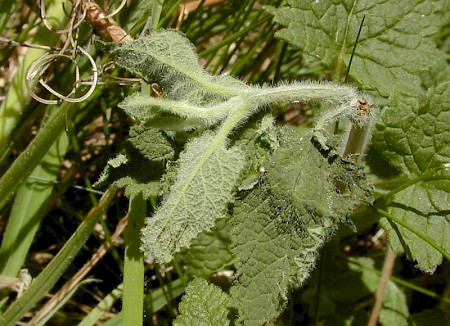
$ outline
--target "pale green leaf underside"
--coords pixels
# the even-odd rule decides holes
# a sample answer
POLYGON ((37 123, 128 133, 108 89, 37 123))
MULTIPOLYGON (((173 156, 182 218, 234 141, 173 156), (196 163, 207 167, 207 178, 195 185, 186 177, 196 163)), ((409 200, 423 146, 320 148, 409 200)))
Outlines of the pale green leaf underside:
MULTIPOLYGON (((407 106, 399 104, 387 108, 382 112, 381 121, 376 127, 373 140, 381 154, 395 167, 411 179, 416 178, 437 168, 436 177, 419 182, 397 194, 389 212, 409 225, 432 238, 441 247, 450 252, 450 241, 448 236, 450 229, 450 181, 449 174, 446 169, 439 173, 441 168, 450 163, 450 106, 450 83, 444 83, 435 89, 428 92, 427 97, 420 106, 418 104, 407 106)), ((416 260, 419 268, 431 272, 442 262, 441 254, 413 233, 398 225, 393 229, 391 224, 386 220, 382 220, 382 224, 389 232, 389 239, 394 251, 399 252, 406 252, 410 259, 416 260)))
POLYGON ((204 279, 195 279, 191 281, 186 289, 186 292, 179 306, 180 314, 174 322, 173 326, 225 326, 229 325, 229 321, 227 317, 229 304, 229 298, 227 294, 223 292, 220 288, 214 285, 210 284, 204 279))
POLYGON ((212 105, 200 106, 189 103, 189 101, 175 101, 164 98, 151 97, 151 96, 137 92, 128 97, 123 101, 119 105, 127 114, 143 122, 154 120, 163 110, 167 113, 179 116, 188 119, 196 119, 211 124, 226 117, 230 109, 238 104, 239 100, 233 98, 225 102, 212 105))
POLYGON ((199 234, 212 228, 216 220, 225 216, 227 205, 232 200, 232 191, 239 176, 240 171, 244 164, 242 152, 236 148, 226 149, 223 141, 217 140, 211 133, 207 133, 187 144, 185 150, 180 156, 178 176, 167 197, 153 216, 147 219, 147 224, 143 231, 143 240, 142 249, 146 252, 152 254, 159 263, 166 263, 171 261, 174 254, 189 246, 192 240, 196 238, 199 234))
POLYGON ((205 99, 204 95, 215 96, 220 99, 239 94, 249 86, 229 76, 213 76, 207 73, 200 64, 194 47, 184 35, 174 30, 158 30, 131 42, 121 43, 110 43, 98 42, 114 60, 117 65, 143 78, 148 82, 155 81, 160 84, 165 97, 175 100, 187 99, 190 103, 201 104, 205 99))
POLYGON ((109 43, 99 42, 108 52, 118 65, 142 77, 147 80, 151 80, 157 76, 161 76, 179 73, 194 79, 203 78, 205 72, 198 61, 198 57, 193 46, 187 38, 183 37, 180 33, 173 30, 157 30, 132 42, 118 43, 109 43))
POLYGON ((319 60, 327 66, 335 68, 342 63, 347 68, 362 19, 366 16, 353 60, 350 75, 367 90, 372 90, 378 96, 387 97, 391 94, 398 93, 416 97, 423 93, 418 75, 441 60, 444 56, 436 48, 432 36, 438 32, 441 23, 439 17, 434 13, 441 9, 443 0, 419 0, 400 2, 395 0, 379 1, 365 1, 346 0, 337 2, 329 0, 313 1, 291 0, 288 7, 268 8, 271 13, 275 15, 275 20, 288 28, 280 30, 276 35, 303 49, 310 59, 319 60))

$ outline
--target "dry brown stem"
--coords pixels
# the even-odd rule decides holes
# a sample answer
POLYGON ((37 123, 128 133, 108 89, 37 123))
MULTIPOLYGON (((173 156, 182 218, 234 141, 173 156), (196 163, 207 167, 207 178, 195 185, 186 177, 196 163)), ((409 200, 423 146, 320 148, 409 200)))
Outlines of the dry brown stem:
MULTIPOLYGON (((100 36, 105 40, 113 42, 124 42, 131 41, 132 37, 117 24, 114 19, 110 18, 105 18, 107 15, 99 5, 93 1, 84 0, 82 5, 86 11, 86 21, 90 23, 95 29, 100 36)), ((73 4, 78 0, 71 0, 73 4)))

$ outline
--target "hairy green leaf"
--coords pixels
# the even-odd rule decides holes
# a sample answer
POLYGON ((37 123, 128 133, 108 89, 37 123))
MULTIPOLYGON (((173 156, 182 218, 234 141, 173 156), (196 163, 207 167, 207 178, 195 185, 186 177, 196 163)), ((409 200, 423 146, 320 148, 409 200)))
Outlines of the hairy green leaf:
POLYGON ((147 98, 156 99, 147 94, 143 94, 136 92, 127 97, 121 102, 118 105, 119 108, 123 109, 126 114, 136 120, 143 123, 147 123, 153 120, 156 120, 161 117, 162 113, 160 108, 156 106, 152 106, 148 104, 147 98), (146 101, 138 101, 141 97, 146 101), (139 99, 135 100, 136 96, 139 99))
POLYGON ((345 161, 337 155, 335 149, 327 153, 321 152, 315 145, 310 134, 302 135, 290 129, 285 128, 280 147, 271 158, 266 167, 268 180, 272 193, 279 198, 289 198, 299 215, 302 216, 301 223, 307 225, 311 222, 315 223, 322 218, 329 218, 335 223, 345 221, 347 216, 362 202, 370 200, 369 184, 365 182, 365 176, 361 169, 349 161, 345 161))
POLYGON ((158 30, 131 42, 119 43, 114 43, 98 42, 114 60, 116 64, 145 79, 150 82, 156 78, 162 78, 171 76, 175 79, 186 78, 183 76, 188 76, 194 79, 200 79, 204 78, 204 73, 203 69, 199 63, 197 55, 193 46, 187 38, 183 37, 180 33, 173 30, 158 30))
POLYGON ((170 262, 174 254, 189 246, 192 240, 196 238, 201 232, 211 229, 217 219, 225 217, 227 205, 232 199, 232 192, 244 163, 243 155, 240 150, 235 147, 227 149, 223 141, 210 133, 206 133, 187 144, 184 152, 180 155, 178 177, 171 189, 170 193, 159 208, 155 215, 147 219, 147 224, 143 231, 143 241, 142 248, 145 252, 153 254, 156 260, 161 263, 170 262))
POLYGON ((124 188, 126 196, 130 198, 133 195, 140 193, 146 198, 153 196, 157 196, 159 191, 159 181, 155 180, 155 178, 158 174, 156 171, 162 172, 162 168, 161 164, 153 164, 145 160, 139 162, 131 161, 125 154, 119 154, 116 158, 110 159, 100 177, 94 185, 94 187, 102 187, 109 184, 113 184, 120 188, 124 188))
POLYGON ((338 2, 330 0, 313 1, 289 0, 288 6, 279 8, 268 7, 269 12, 275 15, 275 21, 287 27, 277 32, 276 35, 301 48, 310 60, 319 60, 326 65, 334 69, 339 79, 343 78, 348 65, 361 22, 365 19, 354 55, 350 74, 364 89, 372 91, 378 96, 385 98, 395 93, 416 97, 423 93, 418 75, 443 61, 444 54, 436 48, 433 38, 441 26, 441 16, 438 15, 444 4, 444 0, 417 0, 400 3, 396 0, 378 1, 361 1, 347 0, 338 2))
POLYGON ((156 80, 160 85, 165 96, 173 100, 187 100, 192 104, 200 105, 205 102, 204 94, 214 95, 220 99, 224 99, 233 95, 238 95, 248 88, 246 84, 228 76, 213 76, 208 74, 199 63, 194 47, 181 33, 173 30, 158 30, 131 42, 121 43, 110 43, 98 42, 109 54, 114 60, 118 66, 122 67, 135 74, 142 77, 149 82, 156 80))
MULTIPOLYGON (((450 253, 450 240, 448 236, 450 229, 450 174, 447 167, 450 162, 450 131, 448 127, 450 123, 450 83, 445 83, 434 89, 429 90, 427 97, 424 101, 407 106, 397 103, 385 109, 382 113, 380 122, 376 126, 373 140, 379 151, 393 166, 406 175, 411 180, 417 179, 417 181, 404 190, 395 195, 389 212, 415 229, 426 234, 445 250, 450 253), (419 179, 425 174, 431 174, 429 178, 419 179)), ((442 261, 442 255, 429 244, 403 227, 383 219, 382 224, 385 229, 389 231, 389 240, 392 247, 397 253, 404 252, 412 259, 416 260, 419 268, 431 273, 442 261)))
POLYGON ((254 120, 247 124, 246 128, 242 130, 234 136, 235 140, 235 145, 243 149, 245 156, 246 165, 242 171, 241 182, 238 189, 239 191, 250 190, 258 184, 265 169, 265 165, 267 158, 279 145, 279 128, 275 123, 273 116, 270 114, 261 116, 256 116, 254 120))
POLYGON ((299 230, 295 227, 301 219, 286 201, 276 200, 269 192, 259 187, 251 192, 245 199, 237 203, 232 220, 233 228, 231 233, 232 245, 231 250, 235 257, 235 264, 237 268, 237 279, 230 292, 233 302, 233 306, 237 308, 239 315, 239 323, 246 325, 261 325, 277 318, 281 312, 287 299, 287 292, 291 288, 300 286, 308 276, 315 263, 319 249, 336 227, 327 220, 324 225, 317 225, 306 230, 299 230))
MULTIPOLYGON (((233 145, 242 149, 245 154, 245 158, 246 164, 241 173, 241 177, 242 181, 238 189, 240 191, 249 190, 256 186, 259 182, 262 174, 259 170, 264 167, 264 163, 267 157, 278 145, 278 128, 274 123, 274 119, 271 114, 257 116, 243 130, 232 136, 235 140, 233 145)), ((216 221, 215 228, 211 231, 200 234, 198 238, 194 240, 189 249, 183 255, 184 260, 189 274, 200 277, 209 277, 211 274, 220 270, 227 266, 232 265, 233 259, 230 249, 230 225, 229 221, 230 217, 216 221)))
POLYGON ((229 325, 228 315, 229 299, 228 295, 222 291, 219 287, 208 283, 206 280, 198 278, 191 281, 186 289, 186 293, 183 298, 179 306, 180 314, 174 322, 173 326, 190 326, 194 325, 205 326, 225 326, 229 325))
POLYGON ((302 285, 315 264, 319 249, 337 228, 338 222, 343 221, 358 203, 369 198, 363 174, 350 163, 342 160, 338 157, 330 158, 319 151, 311 141, 311 134, 302 138, 293 131, 285 131, 280 146, 274 153, 265 167, 267 181, 256 188, 241 201, 236 202, 232 219, 233 227, 231 234, 232 244, 231 250, 235 257, 237 270, 237 280, 231 291, 234 306, 238 309, 240 323, 247 325, 261 325, 277 318, 283 308, 288 290, 302 285))
MULTIPOLYGON (((278 225, 282 225, 278 216, 283 213, 281 209, 275 210, 272 196, 259 187, 249 194, 244 200, 237 202, 231 222, 234 226, 231 233, 232 245, 231 250, 235 257, 235 263, 237 270, 236 281, 230 291, 233 306, 237 308, 239 315, 239 323, 247 325, 261 325, 277 317, 285 303, 291 272, 290 259, 293 263, 301 244, 293 228, 278 229, 278 225)), ((309 259, 313 262, 316 254, 311 251, 309 259)), ((307 275, 301 276, 304 280, 307 275)), ((306 269, 304 263, 302 268, 306 269)), ((289 209, 283 206, 284 210, 289 209)))

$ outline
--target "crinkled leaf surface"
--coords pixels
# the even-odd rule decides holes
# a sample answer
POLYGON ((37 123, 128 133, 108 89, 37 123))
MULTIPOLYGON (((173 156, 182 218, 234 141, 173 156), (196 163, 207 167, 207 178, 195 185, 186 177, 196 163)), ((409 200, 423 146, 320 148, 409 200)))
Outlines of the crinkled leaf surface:
MULTIPOLYGON (((239 316, 239 322, 244 325, 262 325, 278 317, 286 301, 291 277, 298 280, 297 286, 307 278, 309 271, 314 265, 318 249, 323 242, 309 234, 299 234, 283 220, 292 219, 295 223, 295 216, 289 216, 291 212, 288 207, 276 207, 277 203, 270 194, 259 188, 255 189, 243 200, 237 203, 231 221, 233 228, 231 233, 232 245, 231 251, 235 257, 235 263, 237 270, 237 279, 230 291, 233 306, 237 308, 239 316)), ((329 225, 327 229, 331 230, 333 226, 329 225)))
MULTIPOLYGON (((429 91, 425 100, 414 105, 404 106, 400 103, 387 108, 382 113, 380 123, 376 125, 373 141, 382 155, 395 167, 411 179, 418 177, 425 173, 429 173, 433 169, 438 169, 434 177, 420 181, 397 194, 394 199, 389 212, 415 229, 425 233, 444 249, 450 252, 450 239, 448 235, 450 231, 450 175, 448 168, 439 169, 450 162, 450 106, 450 83, 445 83, 429 91)), ((394 252, 404 252, 412 259, 416 260, 419 268, 431 272, 442 262, 442 255, 426 242, 405 228, 383 219, 382 224, 389 232, 389 239, 394 252)))
MULTIPOLYGON (((241 173, 241 182, 238 188, 239 191, 245 190, 249 190, 256 186, 260 180, 261 176, 259 169, 264 166, 265 159, 278 145, 278 128, 275 124, 274 117, 270 114, 255 116, 252 122, 249 122, 244 129, 233 135, 236 140, 232 144, 240 148, 245 152, 245 158, 246 164, 241 173)), ((193 241, 189 249, 183 253, 183 259, 187 267, 187 270, 190 275, 208 278, 213 273, 233 264, 233 258, 230 248, 230 217, 218 220, 213 230, 200 234, 198 238, 193 241)))
POLYGON ((370 199, 369 186, 365 181, 365 176, 361 169, 350 162, 344 160, 332 152, 328 153, 321 153, 312 142, 310 134, 302 135, 292 129, 286 129, 283 136, 280 149, 274 153, 267 166, 267 177, 272 193, 279 198, 289 198, 300 216, 302 216, 301 223, 307 225, 312 221, 313 225, 319 218, 329 218, 336 222, 342 222, 346 220, 346 216, 351 212, 361 203, 370 199))
POLYGON ((170 142, 161 132, 154 128, 147 128, 143 125, 138 125, 130 127, 129 137, 130 137, 127 141, 135 148, 147 159, 153 161, 163 160, 167 160, 173 158, 174 154, 174 150, 170 142))
POLYGON ((229 218, 225 218, 217 221, 215 227, 211 231, 202 233, 194 240, 189 248, 182 256, 187 269, 187 273, 192 276, 208 278, 214 273, 223 269, 224 268, 233 264, 233 257, 229 248, 230 243, 231 241, 229 236, 230 226, 228 222, 229 218))
POLYGON ((113 183, 118 187, 125 189, 125 193, 128 197, 142 193, 145 198, 158 195, 159 179, 164 167, 164 161, 170 159, 174 156, 174 150, 167 138, 160 132, 153 128, 147 128, 141 125, 131 127, 130 132, 130 137, 123 145, 124 153, 118 155, 114 158, 109 160, 103 172, 95 186, 102 186, 113 183))
POLYGON ((227 317, 229 304, 229 298, 227 294, 223 292, 220 288, 214 285, 210 284, 205 280, 199 278, 190 282, 179 306, 180 314, 174 322, 173 326, 191 326, 195 325, 202 326, 225 326, 229 325, 229 321, 227 317))
POLYGON ((153 216, 147 219, 147 224, 143 231, 143 240, 142 249, 146 252, 152 254, 159 263, 166 263, 171 261, 174 254, 189 246, 192 240, 196 238, 201 232, 209 230, 213 227, 217 219, 225 217, 227 205, 232 199, 232 192, 244 163, 243 155, 239 149, 235 147, 227 149, 223 140, 215 138, 212 133, 205 133, 200 137, 195 139, 187 144, 179 159, 179 167, 177 179, 171 188, 170 193, 153 216))
POLYGON ((353 59, 350 76, 367 90, 372 90, 377 96, 386 97, 395 93, 416 97, 423 94, 418 75, 443 61, 444 54, 437 49, 433 39, 442 24, 441 18, 438 14, 444 4, 444 0, 417 0, 401 2, 395 0, 377 1, 365 0, 361 1, 351 0, 338 1, 326 0, 315 1, 289 0, 286 7, 277 8, 269 7, 268 11, 275 15, 276 22, 288 27, 277 32, 277 36, 302 49, 312 60, 320 60, 324 64, 338 71, 340 78, 342 78, 348 65, 359 28, 364 16, 366 16, 353 59))
POLYGON ((394 100, 390 107, 385 108, 382 112, 380 121, 376 126, 373 137, 373 141, 377 148, 389 161, 394 167, 411 177, 416 176, 431 168, 435 168, 450 161, 450 131, 448 127, 450 122, 450 83, 444 83, 435 89, 429 90, 427 96, 421 99, 421 103, 413 99, 408 105, 394 100))
POLYGON ((231 233, 232 245, 231 249, 235 257, 237 270, 237 281, 231 289, 233 304, 238 310, 240 323, 247 325, 259 325, 275 319, 281 311, 289 289, 300 286, 308 276, 315 263, 319 249, 336 229, 339 221, 344 221, 357 204, 369 197, 363 175, 353 165, 338 158, 331 159, 319 151, 311 141, 311 135, 300 138, 297 133, 290 130, 285 132, 280 146, 274 153, 265 167, 267 171, 266 182, 257 187, 241 201, 236 202, 232 220, 233 228, 231 233))

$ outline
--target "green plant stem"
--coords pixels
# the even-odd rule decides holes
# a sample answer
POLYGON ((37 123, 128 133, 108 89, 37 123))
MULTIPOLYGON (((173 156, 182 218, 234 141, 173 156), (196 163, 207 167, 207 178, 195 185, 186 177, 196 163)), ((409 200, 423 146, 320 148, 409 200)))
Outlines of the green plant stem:
MULTIPOLYGON (((67 149, 68 143, 67 136, 61 128, 60 133, 41 161, 36 167, 31 174, 18 190, 3 237, 0 250, 0 273, 3 275, 16 276, 22 267, 34 238, 35 234, 39 228, 41 220, 48 212, 48 203, 55 185, 54 181, 57 179, 62 159, 67 149)), ((53 108, 55 111, 59 108, 53 108)))
POLYGON ((122 296, 123 290, 123 283, 121 283, 100 301, 95 308, 90 311, 86 316, 77 326, 94 326, 106 312, 110 310, 114 303, 122 296))
POLYGON ((130 199, 126 240, 126 244, 124 265, 123 308, 122 307, 124 325, 143 325, 144 283, 144 259, 143 252, 139 249, 140 245, 140 231, 144 225, 146 213, 146 202, 141 193, 130 199))
MULTIPOLYGON (((80 288, 85 286, 90 283, 96 282, 100 281, 92 278, 87 278, 76 284, 64 297, 59 300, 58 300, 57 304, 44 315, 41 318, 36 321, 34 321, 34 317, 29 323, 29 325, 38 326, 43 326, 48 325, 48 321, 67 303, 80 288)), ((36 313, 35 317, 39 315, 37 314, 36 313)))
POLYGON ((4 208, 7 203, 18 189, 39 163, 60 133, 64 129, 66 118, 66 109, 62 108, 70 104, 64 103, 59 110, 54 110, 50 116, 46 124, 31 142, 29 145, 13 163, 0 180, 0 210, 4 208))
POLYGON ((413 233, 424 241, 426 242, 442 254, 446 259, 450 261, 450 253, 448 253, 445 249, 440 246, 430 237, 426 234, 419 231, 413 227, 403 221, 403 220, 399 219, 385 211, 379 208, 375 207, 372 206, 372 210, 373 209, 378 213, 390 220, 400 225, 408 230, 413 233))
MULTIPOLYGON (((151 315, 161 310, 172 302, 172 300, 182 295, 185 291, 185 286, 181 280, 177 279, 178 280, 173 281, 166 285, 162 285, 158 288, 151 291, 145 298, 145 312, 147 315, 151 315)), ((123 312, 119 312, 110 319, 103 324, 104 326, 121 325, 125 325, 123 322, 123 312)), ((94 325, 94 323, 85 323, 81 322, 78 326, 87 326, 94 325)), ((104 313, 105 309, 102 309, 101 313, 104 313)))
POLYGON ((110 203, 115 196, 116 188, 109 188, 102 197, 97 206, 93 207, 85 219, 64 246, 42 272, 33 281, 30 286, 18 300, 16 300, 4 314, 0 316, 0 325, 7 326, 14 326, 20 319, 35 303, 41 299, 43 295, 51 289, 61 276, 66 269, 72 262, 85 243, 92 231, 99 217, 105 213, 110 203))

